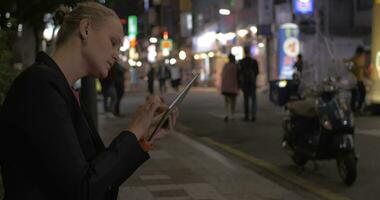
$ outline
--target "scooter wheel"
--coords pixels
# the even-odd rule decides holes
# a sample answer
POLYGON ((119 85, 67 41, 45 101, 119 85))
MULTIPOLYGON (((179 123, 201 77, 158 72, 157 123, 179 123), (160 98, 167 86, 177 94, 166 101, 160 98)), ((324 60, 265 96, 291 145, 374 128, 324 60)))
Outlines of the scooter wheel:
POLYGON ((302 167, 303 166, 308 162, 308 160, 305 156, 297 154, 295 154, 291 156, 292 159, 295 164, 302 167))
POLYGON ((354 153, 352 152, 351 152, 343 155, 337 159, 337 165, 339 174, 343 182, 348 186, 352 185, 355 181, 357 176, 357 161, 354 153))

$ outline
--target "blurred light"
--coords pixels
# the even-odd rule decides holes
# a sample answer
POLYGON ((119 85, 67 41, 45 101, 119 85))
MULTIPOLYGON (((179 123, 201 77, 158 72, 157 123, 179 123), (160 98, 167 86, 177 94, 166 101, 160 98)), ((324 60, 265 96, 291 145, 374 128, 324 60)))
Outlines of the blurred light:
POLYGON ((154 37, 152 37, 149 39, 150 43, 154 43, 154 44, 158 42, 158 39, 154 37))
POLYGON ((54 33, 54 37, 56 37, 57 36, 59 31, 61 27, 59 26, 60 25, 56 26, 54 33))
POLYGON ((231 54, 233 54, 235 56, 236 60, 240 60, 243 59, 244 50, 242 46, 235 46, 231 48, 231 54))
POLYGON ((48 23, 45 28, 43 32, 43 36, 45 40, 49 41, 52 40, 53 34, 53 29, 54 29, 52 24, 48 23))
POLYGON ((256 45, 252 45, 250 49, 250 52, 251 56, 255 56, 254 57, 259 55, 260 52, 258 47, 256 45))
POLYGON ((283 80, 278 83, 278 84, 280 88, 283 88, 287 86, 287 81, 285 80, 283 80))
POLYGON ((163 34, 163 39, 166 40, 169 38, 168 33, 166 30, 163 34))
POLYGON ((24 25, 20 24, 18 26, 18 32, 22 32, 23 26, 24 25))
POLYGON ((200 57, 197 53, 196 55, 195 53, 194 58, 196 60, 200 59, 200 57))
POLYGON ((141 61, 137 61, 136 64, 137 67, 141 67, 142 66, 142 62, 141 61))
POLYGON ((151 63, 155 63, 156 61, 157 52, 156 51, 156 46, 152 44, 153 45, 149 45, 148 48, 148 61, 151 63))
POLYGON ((19 24, 17 30, 18 30, 17 34, 19 38, 20 37, 22 36, 23 25, 21 24, 19 24))
POLYGON ((220 15, 230 15, 231 11, 228 9, 220 9, 219 12, 220 15))
POLYGON ((237 33, 239 37, 245 37, 249 32, 249 31, 245 29, 241 29, 237 31, 237 33))
POLYGON ((259 31, 258 30, 256 26, 252 26, 251 25, 250 30, 253 34, 255 34, 259 31))
POLYGON ((179 52, 179 56, 180 60, 185 60, 186 58, 186 52, 182 50, 179 52))
POLYGON ((187 14, 186 19, 187 28, 188 30, 192 30, 193 26, 192 28, 192 15, 191 14, 187 14))
POLYGON ((164 61, 166 65, 170 64, 170 60, 169 59, 165 59, 165 61, 164 61))
POLYGON ((208 58, 209 57, 211 58, 215 56, 214 52, 209 52, 208 54, 208 58))
POLYGON ((150 0, 144 0, 144 9, 145 11, 149 11, 150 6, 149 1, 150 0))
POLYGON ((207 58, 207 54, 206 53, 202 53, 200 57, 203 59, 206 59, 207 58))
POLYGON ((220 33, 216 34, 215 37, 222 45, 226 45, 228 41, 233 40, 236 36, 237 35, 233 32, 228 32, 230 33, 224 33, 226 34, 220 33))
POLYGON ((204 45, 209 46, 207 45, 215 41, 216 37, 216 32, 207 32, 202 35, 198 37, 198 41, 197 41, 199 46, 206 46, 204 45))
POLYGON ((265 46, 264 43, 263 44, 262 42, 258 44, 259 49, 260 48, 263 48, 265 46))
POLYGON ((170 60, 170 64, 173 65, 174 65, 178 62, 177 61, 175 58, 171 58, 170 60))
POLYGON ((8 11, 5 15, 5 17, 6 19, 10 18, 10 13, 8 11))
POLYGON ((377 71, 379 79, 380 77, 380 52, 379 50, 376 54, 376 59, 375 57, 376 61, 375 59, 375 64, 377 71))
POLYGON ((124 36, 123 41, 123 43, 121 47, 120 46, 120 51, 124 52, 128 50, 130 47, 130 43, 128 37, 129 36, 124 36))
POLYGON ((170 50, 166 48, 162 50, 162 54, 165 58, 166 57, 170 55, 170 50))
POLYGON ((128 62, 130 66, 136 66, 136 62, 132 59, 129 59, 128 62))

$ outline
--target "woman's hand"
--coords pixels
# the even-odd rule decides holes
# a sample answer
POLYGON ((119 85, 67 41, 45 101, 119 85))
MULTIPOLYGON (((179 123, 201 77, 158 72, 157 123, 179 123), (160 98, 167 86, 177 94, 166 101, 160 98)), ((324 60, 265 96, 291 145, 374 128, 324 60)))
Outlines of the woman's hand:
MULTIPOLYGON (((176 123, 178 115, 179 115, 178 108, 174 108, 171 112, 169 118, 167 119, 168 121, 167 125, 160 128, 157 132, 149 142, 151 144, 153 144, 155 140, 160 139, 166 136, 172 132, 176 123)), ((162 114, 156 116, 154 122, 149 130, 149 133, 153 133, 152 132, 162 116, 162 114)))
POLYGON ((165 109, 162 108, 164 105, 162 101, 159 97, 150 97, 144 105, 139 107, 133 116, 131 121, 128 126, 127 130, 135 134, 138 140, 142 137, 147 133, 149 129, 155 121, 157 117, 157 113, 160 112, 165 109))

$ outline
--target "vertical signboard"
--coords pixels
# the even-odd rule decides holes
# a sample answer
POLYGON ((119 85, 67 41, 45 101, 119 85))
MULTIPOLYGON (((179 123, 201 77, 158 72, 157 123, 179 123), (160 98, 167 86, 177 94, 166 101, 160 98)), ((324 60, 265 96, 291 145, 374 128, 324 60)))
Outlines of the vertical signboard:
POLYGON ((259 0, 258 4, 259 10, 258 8, 259 21, 259 25, 267 25, 272 24, 273 20, 273 0, 259 0))
POLYGON ((287 24, 283 24, 278 31, 278 79, 288 79, 288 80, 292 79, 292 76, 294 72, 293 66, 300 51, 299 30, 297 24, 288 23, 287 24))
POLYGON ((128 34, 130 37, 131 38, 136 38, 136 37, 138 33, 137 16, 129 16, 128 19, 128 34))

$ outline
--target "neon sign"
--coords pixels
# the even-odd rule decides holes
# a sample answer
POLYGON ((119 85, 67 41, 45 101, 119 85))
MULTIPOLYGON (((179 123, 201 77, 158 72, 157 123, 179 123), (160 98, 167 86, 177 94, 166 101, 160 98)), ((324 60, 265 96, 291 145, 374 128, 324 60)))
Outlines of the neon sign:
POLYGON ((314 11, 314 0, 293 0, 293 9, 295 14, 312 14, 314 11))

